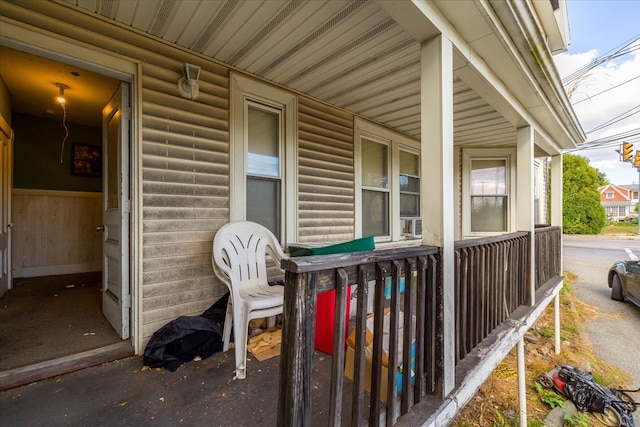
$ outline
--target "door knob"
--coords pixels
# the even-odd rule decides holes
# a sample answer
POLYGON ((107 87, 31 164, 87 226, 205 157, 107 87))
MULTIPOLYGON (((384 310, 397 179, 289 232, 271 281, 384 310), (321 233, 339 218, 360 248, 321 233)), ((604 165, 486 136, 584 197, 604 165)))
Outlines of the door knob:
POLYGON ((96 231, 103 231, 105 230, 105 226, 103 225, 96 227, 96 231))

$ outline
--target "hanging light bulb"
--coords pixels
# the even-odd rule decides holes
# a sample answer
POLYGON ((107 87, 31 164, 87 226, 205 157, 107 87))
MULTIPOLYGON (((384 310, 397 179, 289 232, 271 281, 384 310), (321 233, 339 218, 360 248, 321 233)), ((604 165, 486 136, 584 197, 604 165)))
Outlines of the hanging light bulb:
POLYGON ((59 93, 56 99, 60 105, 62 109, 63 115, 62 120, 62 124, 65 131, 65 136, 61 144, 60 163, 63 164, 64 149, 65 143, 69 135, 69 131, 66 122, 66 108, 65 106, 66 100, 64 96, 64 91, 70 87, 66 85, 61 83, 54 83, 59 89, 59 93))
POLYGON ((59 89, 59 93, 57 98, 56 99, 58 103, 63 104, 67 101, 66 100, 64 96, 64 90, 70 88, 66 85, 61 83, 55 83, 55 84, 59 89))

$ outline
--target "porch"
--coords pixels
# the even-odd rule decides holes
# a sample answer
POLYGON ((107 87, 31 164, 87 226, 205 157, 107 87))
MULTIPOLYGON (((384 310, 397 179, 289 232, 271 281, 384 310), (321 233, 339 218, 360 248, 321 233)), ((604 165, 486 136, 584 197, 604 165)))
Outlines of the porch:
MULTIPOLYGON (((440 249, 432 247, 403 248, 345 255, 293 258, 287 262, 287 321, 282 355, 261 362, 250 356, 246 380, 233 380, 234 358, 232 352, 221 353, 200 362, 185 363, 177 372, 142 370, 141 356, 137 356, 68 374, 54 379, 0 392, 3 420, 9 424, 108 424, 117 418, 121 424, 146 425, 161 420, 189 425, 276 425, 377 425, 375 419, 397 425, 446 425, 473 395, 476 384, 481 384, 550 303, 561 287, 561 231, 559 227, 538 227, 535 232, 535 302, 531 304, 531 287, 522 267, 528 263, 530 233, 518 233, 492 238, 456 242, 455 354, 454 361, 455 389, 443 397, 443 377, 446 373, 444 307, 443 292, 439 276, 440 249), (402 328, 416 337, 415 381, 403 381, 399 392, 395 391, 395 374, 387 378, 395 406, 379 400, 382 376, 379 361, 373 366, 371 394, 362 387, 364 352, 356 351, 356 374, 353 381, 344 377, 344 346, 334 343, 334 357, 313 350, 314 293, 336 288, 341 303, 347 283, 363 283, 368 279, 378 280, 388 274, 392 277, 391 297, 388 301, 378 285, 373 290, 376 313, 380 305, 390 307, 392 320, 401 308, 408 307, 416 316, 415 327, 402 328), (408 268, 416 272, 416 280, 404 278, 405 292, 400 295, 399 278, 408 268), (33 402, 38 402, 38 411, 33 411, 33 402), (468 304, 472 297, 478 304, 468 304)), ((366 305, 358 304, 355 331, 362 331, 366 305)), ((380 335, 375 334, 373 357, 380 358, 380 335)), ((358 286, 358 301, 363 301, 369 286, 358 286)), ((398 347, 395 335, 391 340, 390 360, 398 347)), ((339 330, 346 316, 337 315, 335 328, 339 330)), ((346 315, 346 306, 338 304, 337 311, 346 315)))

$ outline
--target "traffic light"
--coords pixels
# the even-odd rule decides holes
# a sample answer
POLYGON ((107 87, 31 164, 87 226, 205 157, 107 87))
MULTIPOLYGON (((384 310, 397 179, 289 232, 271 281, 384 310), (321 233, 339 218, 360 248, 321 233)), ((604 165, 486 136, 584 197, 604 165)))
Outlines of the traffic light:
POLYGON ((623 151, 622 155, 623 157, 623 161, 631 161, 632 157, 632 152, 633 144, 626 142, 624 143, 623 144, 623 151))
POLYGON ((636 168, 640 168, 640 150, 636 150, 635 155, 634 161, 634 165, 636 168))

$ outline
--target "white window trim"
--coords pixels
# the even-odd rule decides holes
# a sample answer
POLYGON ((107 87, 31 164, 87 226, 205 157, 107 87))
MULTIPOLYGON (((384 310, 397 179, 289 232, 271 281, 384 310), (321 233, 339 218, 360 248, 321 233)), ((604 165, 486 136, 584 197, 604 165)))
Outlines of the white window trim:
POLYGON ((354 154, 355 158, 354 167, 355 203, 355 238, 362 237, 362 164, 362 157, 361 138, 365 137, 374 141, 389 145, 389 173, 390 211, 389 215, 390 225, 390 235, 375 237, 375 243, 395 242, 405 239, 400 228, 400 199, 399 168, 399 152, 401 148, 405 151, 420 155, 420 142, 409 138, 393 131, 360 118, 356 117, 354 123, 354 154))
POLYGON ((282 162, 283 180, 284 188, 281 224, 284 236, 278 236, 284 246, 297 240, 297 163, 297 133, 296 129, 297 101, 295 95, 270 85, 247 77, 232 71, 230 78, 231 82, 230 111, 230 157, 229 161, 230 173, 229 195, 230 203, 230 221, 244 220, 246 216, 246 174, 248 142, 244 139, 245 129, 245 115, 244 100, 247 98, 283 109, 284 118, 282 162))
POLYGON ((516 150, 503 148, 483 149, 466 148, 462 150, 462 238, 469 238, 482 237, 515 232, 516 220, 516 197, 515 193, 516 185, 516 150), (506 160, 507 175, 507 189, 506 193, 508 198, 507 229, 503 232, 471 232, 470 192, 471 161, 479 159, 502 159, 506 160))

